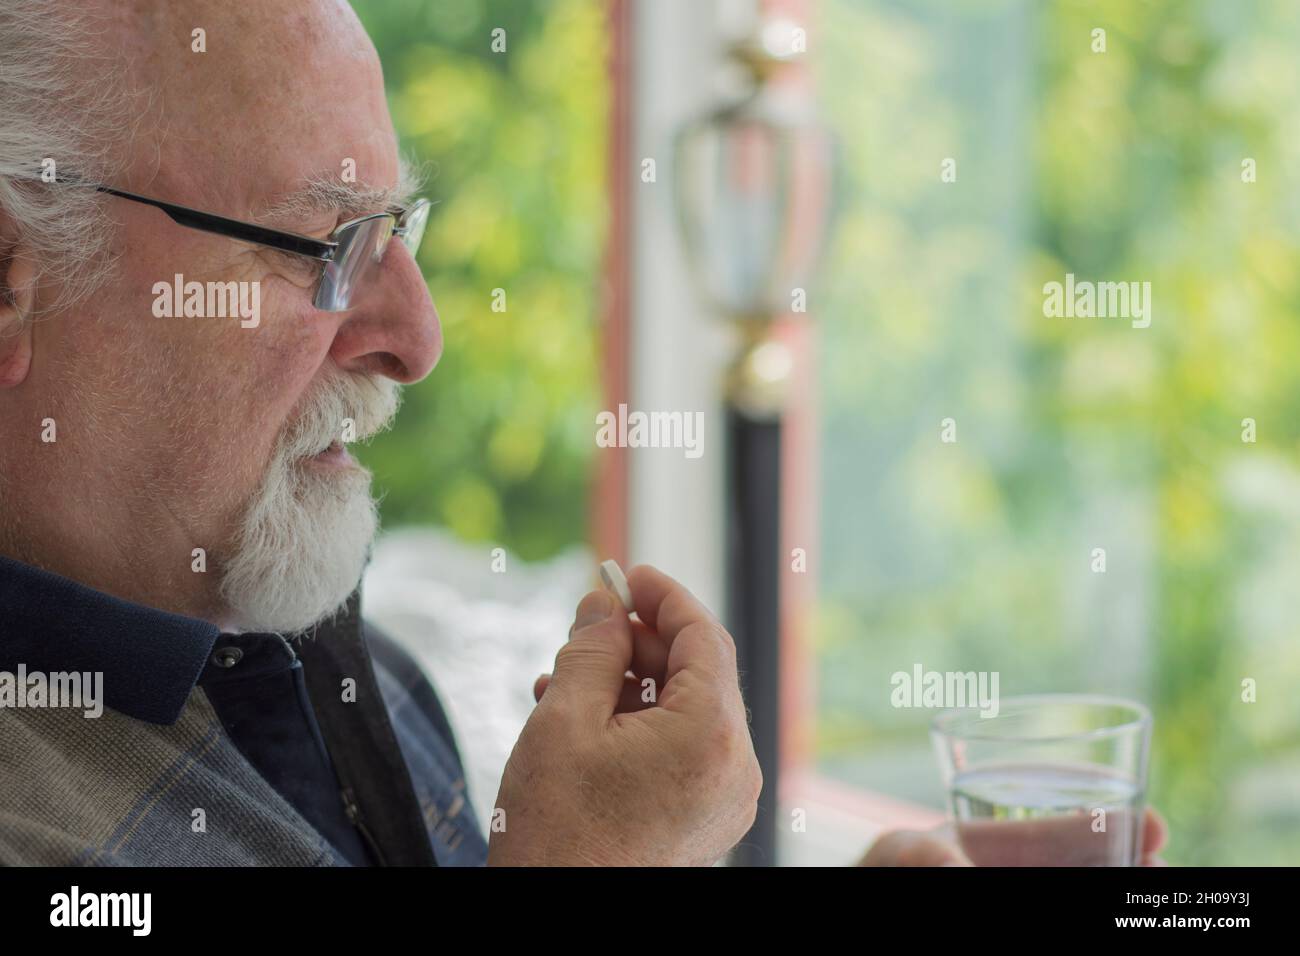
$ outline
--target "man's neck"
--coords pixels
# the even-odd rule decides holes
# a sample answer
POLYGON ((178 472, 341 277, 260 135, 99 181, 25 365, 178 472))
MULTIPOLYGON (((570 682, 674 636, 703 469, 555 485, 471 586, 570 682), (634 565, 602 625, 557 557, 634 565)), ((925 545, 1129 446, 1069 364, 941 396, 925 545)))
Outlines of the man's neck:
POLYGON ((171 590, 159 587, 155 581, 146 586, 137 586, 134 582, 143 582, 150 573, 148 569, 138 565, 131 567, 130 562, 123 560, 115 563, 131 574, 104 575, 101 569, 112 562, 98 562, 99 568, 91 567, 86 560, 66 560, 24 544, 21 540, 0 537, 0 556, 43 570, 128 602, 207 622, 223 630, 232 626, 234 619, 227 607, 217 601, 194 600, 194 596, 184 594, 179 588, 171 590))

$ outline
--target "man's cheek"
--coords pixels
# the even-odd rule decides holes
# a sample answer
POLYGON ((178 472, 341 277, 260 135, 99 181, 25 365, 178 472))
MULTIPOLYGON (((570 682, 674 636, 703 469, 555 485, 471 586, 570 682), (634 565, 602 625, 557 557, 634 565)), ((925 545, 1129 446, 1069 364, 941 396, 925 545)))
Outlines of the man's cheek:
POLYGON ((229 363, 256 379, 250 384, 259 395, 259 400, 274 404, 276 395, 294 391, 313 375, 328 353, 329 343, 327 324, 311 320, 313 312, 303 290, 293 286, 276 276, 270 275, 254 281, 240 301, 239 314, 231 318, 215 320, 222 323, 223 352, 235 361, 229 363))
POLYGON ((313 294, 310 288, 299 286, 274 273, 262 277, 259 291, 261 322, 259 328, 247 330, 265 342, 266 347, 276 351, 281 361, 301 362, 318 366, 323 362, 332 342, 337 324, 330 313, 318 312, 313 305, 313 294))

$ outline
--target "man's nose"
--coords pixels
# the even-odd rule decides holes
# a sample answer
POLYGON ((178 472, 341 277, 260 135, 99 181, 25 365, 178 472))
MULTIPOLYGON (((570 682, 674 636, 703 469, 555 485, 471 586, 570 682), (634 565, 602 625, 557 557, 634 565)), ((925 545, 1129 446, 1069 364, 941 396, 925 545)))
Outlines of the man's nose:
POLYGON ((443 345, 439 318, 426 283, 412 255, 401 242, 393 239, 386 248, 381 262, 372 266, 364 291, 359 289, 357 300, 346 314, 330 348, 330 354, 341 369, 370 374, 383 374, 403 384, 418 382, 432 370, 440 357, 443 345))

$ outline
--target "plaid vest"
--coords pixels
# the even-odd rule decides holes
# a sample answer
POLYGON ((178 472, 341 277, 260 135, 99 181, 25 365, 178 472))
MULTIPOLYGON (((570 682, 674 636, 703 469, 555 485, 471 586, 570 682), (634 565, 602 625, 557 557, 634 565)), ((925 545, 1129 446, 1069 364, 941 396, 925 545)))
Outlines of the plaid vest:
POLYGON ((125 602, 49 573, 0 557, 0 674, 103 673, 103 715, 87 718, 81 708, 0 704, 0 865, 484 865, 488 848, 466 796, 463 770, 452 732, 434 690, 410 656, 360 620, 358 593, 339 617, 300 635, 223 634, 209 624, 125 602))

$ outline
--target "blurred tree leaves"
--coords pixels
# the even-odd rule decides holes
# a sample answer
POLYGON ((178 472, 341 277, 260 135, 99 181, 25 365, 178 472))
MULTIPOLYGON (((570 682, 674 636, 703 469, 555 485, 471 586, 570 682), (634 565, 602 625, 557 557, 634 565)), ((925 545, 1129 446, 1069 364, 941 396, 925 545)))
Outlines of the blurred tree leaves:
POLYGON ((375 473, 386 527, 414 523, 443 524, 464 539, 505 545, 527 559, 541 559, 586 538, 592 426, 598 396, 594 325, 605 218, 606 43, 603 5, 593 0, 355 0, 354 5, 379 51, 403 152, 426 164, 431 176, 424 194, 437 201, 419 258, 442 321, 445 343, 442 359, 426 381, 405 390, 404 407, 393 428, 359 455, 375 473), (492 52, 492 31, 505 29, 506 53, 492 52), (494 289, 504 292, 505 311, 493 311, 494 289))
POLYGON ((823 603, 818 631, 822 760, 868 786, 937 802, 937 774, 921 758, 928 714, 891 710, 886 695, 893 670, 999 670, 1002 694, 1082 690, 1135 696, 1151 704, 1156 718, 1150 798, 1171 820, 1170 861, 1213 865, 1300 861, 1300 645, 1294 633, 1300 614, 1300 321, 1300 188, 1300 102, 1294 95, 1300 9, 1285 3, 975 0, 826 0, 813 35, 825 111, 845 142, 851 190, 817 316, 823 330, 823 603), (1045 319, 1041 287, 1070 271, 1080 279, 1152 282, 1152 327, 1134 330, 1125 319, 1045 319), (939 444, 939 421, 957 419, 958 444, 939 444), (1096 546, 1108 549, 1107 573, 1093 574, 1088 557, 1096 546), (940 162, 957 158, 958 181, 941 184, 940 162), (1242 442, 1242 418, 1259 422, 1258 442, 1242 442), (1257 703, 1240 700, 1244 678, 1259 682, 1257 703), (1107 29, 1107 52, 1091 51, 1092 29, 1107 29), (1242 182, 1243 158, 1257 161, 1258 182, 1242 182))

